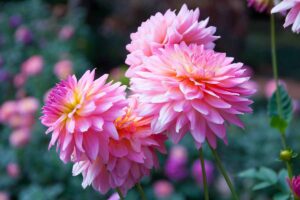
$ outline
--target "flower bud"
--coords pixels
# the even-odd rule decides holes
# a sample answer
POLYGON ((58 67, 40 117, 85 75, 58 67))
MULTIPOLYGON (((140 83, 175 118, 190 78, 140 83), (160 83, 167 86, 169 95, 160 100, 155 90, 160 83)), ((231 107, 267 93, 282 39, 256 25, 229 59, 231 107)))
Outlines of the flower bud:
POLYGON ((280 153, 280 159, 283 161, 290 161, 292 159, 293 153, 291 150, 282 150, 280 153))

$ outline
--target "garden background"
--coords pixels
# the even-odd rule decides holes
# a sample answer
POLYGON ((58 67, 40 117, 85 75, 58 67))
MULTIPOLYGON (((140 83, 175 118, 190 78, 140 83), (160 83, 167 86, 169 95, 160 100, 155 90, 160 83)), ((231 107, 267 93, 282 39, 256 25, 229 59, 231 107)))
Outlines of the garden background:
MULTIPOLYGON (((253 77, 250 87, 258 88, 253 100, 254 113, 241 117, 245 123, 245 130, 230 126, 228 133, 229 146, 220 143, 218 150, 225 166, 234 180, 242 199, 272 199, 282 193, 273 187, 252 188, 260 179, 241 172, 251 168, 264 166, 278 173, 276 184, 288 185, 280 172, 283 164, 277 159, 280 149, 280 136, 277 130, 270 128, 267 112, 267 98, 274 92, 275 85, 272 81, 272 71, 270 47, 270 18, 268 14, 259 13, 248 7, 246 0, 76 0, 0 0, 0 106, 13 101, 17 113, 11 122, 1 112, 0 120, 0 200, 12 199, 29 200, 58 200, 107 199, 112 193, 102 196, 90 187, 84 190, 81 186, 82 177, 72 177, 71 164, 64 165, 59 159, 54 147, 48 151, 49 135, 44 135, 45 129, 38 120, 41 115, 41 108, 48 90, 69 73, 75 73, 79 78, 86 69, 96 68, 96 74, 110 73, 113 80, 128 84, 128 80, 123 76, 127 67, 124 63, 127 53, 125 47, 130 41, 130 33, 135 31, 140 24, 158 11, 163 12, 170 8, 178 10, 185 2, 190 9, 200 7, 200 19, 210 18, 209 25, 216 26, 221 39, 216 41, 216 51, 224 52, 248 66, 249 73, 253 77)), ((199 158, 191 137, 187 136, 180 144, 171 150, 171 141, 167 144, 171 153, 160 159, 161 168, 153 172, 153 176, 142 179, 142 184, 149 199, 169 199, 173 200, 198 199, 202 196, 202 187, 198 176, 202 173, 194 162, 199 158)), ((293 100, 294 108, 294 117, 287 133, 288 142, 296 152, 300 152, 300 68, 299 64, 300 46, 299 35, 292 33, 289 29, 284 30, 282 26, 284 18, 277 14, 276 20, 278 64, 280 77, 293 100)), ((214 167, 211 154, 205 151, 206 160, 211 161, 209 179, 212 199, 229 199, 230 193, 226 183, 214 167)), ((131 200, 140 199, 138 194, 133 188, 126 197, 131 200)), ((295 174, 300 174, 299 159, 294 164, 295 174)))

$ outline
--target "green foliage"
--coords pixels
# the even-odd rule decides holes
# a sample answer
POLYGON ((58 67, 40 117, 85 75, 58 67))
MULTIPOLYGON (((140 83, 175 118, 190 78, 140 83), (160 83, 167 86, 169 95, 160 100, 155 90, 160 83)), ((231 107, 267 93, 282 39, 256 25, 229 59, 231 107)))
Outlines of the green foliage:
POLYGON ((270 123, 271 127, 278 129, 281 133, 285 133, 288 126, 292 118, 293 112, 292 101, 284 87, 285 86, 279 85, 278 88, 273 94, 268 104, 268 114, 270 118, 270 123))

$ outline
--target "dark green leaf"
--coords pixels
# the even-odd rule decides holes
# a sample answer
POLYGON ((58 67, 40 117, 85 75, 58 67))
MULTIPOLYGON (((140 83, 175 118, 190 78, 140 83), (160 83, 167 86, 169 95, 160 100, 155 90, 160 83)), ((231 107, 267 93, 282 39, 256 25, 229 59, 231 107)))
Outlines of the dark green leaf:
POLYGON ((290 194, 283 193, 279 193, 275 195, 274 194, 273 200, 289 200, 290 198, 290 194))
POLYGON ((267 182, 271 184, 273 184, 277 183, 277 176, 276 172, 271 169, 265 167, 261 167, 258 172, 257 177, 259 179, 265 182, 267 182))
POLYGON ((249 169, 248 169, 239 173, 238 176, 242 178, 257 178, 257 170, 253 168, 249 169))
POLYGON ((272 183, 268 182, 261 182, 257 184, 252 188, 255 192, 255 190, 260 190, 268 187, 274 185, 272 183))

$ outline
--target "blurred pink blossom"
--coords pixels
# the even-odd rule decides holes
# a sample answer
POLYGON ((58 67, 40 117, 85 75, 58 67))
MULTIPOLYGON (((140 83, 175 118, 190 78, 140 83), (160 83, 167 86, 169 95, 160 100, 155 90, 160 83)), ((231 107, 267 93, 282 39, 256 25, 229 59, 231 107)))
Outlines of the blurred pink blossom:
POLYGON ((118 194, 119 193, 114 193, 106 200, 120 200, 120 198, 118 194))
POLYGON ((66 79, 67 77, 73 73, 73 64, 70 60, 64 59, 66 60, 62 60, 56 63, 54 67, 54 72, 57 77, 62 80, 66 79))
POLYGON ((24 44, 28 44, 32 42, 32 34, 30 30, 26 27, 24 26, 22 26, 18 28, 15 33, 15 37, 16 41, 24 44))
POLYGON ((165 164, 164 170, 167 177, 172 180, 181 180, 187 177, 188 173, 187 167, 188 157, 187 151, 184 146, 176 145, 172 147, 168 158, 165 164))
POLYGON ((18 164, 14 163, 9 163, 6 167, 7 174, 11 177, 14 178, 18 178, 20 174, 20 169, 18 164))
POLYGON ((25 74, 21 73, 17 74, 14 78, 13 82, 14 82, 15 87, 19 88, 24 86, 25 82, 26 84, 27 76, 25 74))
MULTIPOLYGON (((200 160, 196 160, 193 164, 192 169, 192 174, 195 179, 196 179, 197 183, 202 184, 203 184, 202 166, 201 165, 200 160)), ((205 160, 204 165, 205 165, 205 169, 206 173, 207 183, 210 184, 213 182, 214 176, 214 166, 211 161, 205 160)))
POLYGON ((258 12, 265 12, 263 11, 269 12, 270 9, 273 5, 273 0, 247 0, 248 2, 248 7, 252 7, 258 12))
POLYGON ((67 25, 63 27, 62 27, 59 33, 59 38, 64 39, 62 40, 67 40, 71 38, 73 36, 74 32, 74 27, 71 25, 67 25))
POLYGON ((295 176, 291 179, 288 179, 288 182, 292 191, 293 191, 294 195, 296 195, 297 198, 300 198, 300 176, 295 176))
POLYGON ((9 194, 7 192, 1 191, 0 192, 0 200, 10 200, 9 194))
POLYGON ((174 191, 174 189, 172 185, 169 181, 163 180, 159 180, 155 182, 153 186, 154 190, 154 193, 157 198, 168 198, 174 191))
POLYGON ((39 74, 42 71, 44 63, 43 57, 38 55, 33 55, 35 56, 32 56, 28 59, 22 63, 21 69, 22 73, 28 76, 31 76, 39 74))
POLYGON ((9 139, 12 146, 17 148, 21 148, 27 145, 30 140, 31 136, 31 133, 29 129, 27 128, 19 128, 21 129, 14 130, 11 134, 9 139))

